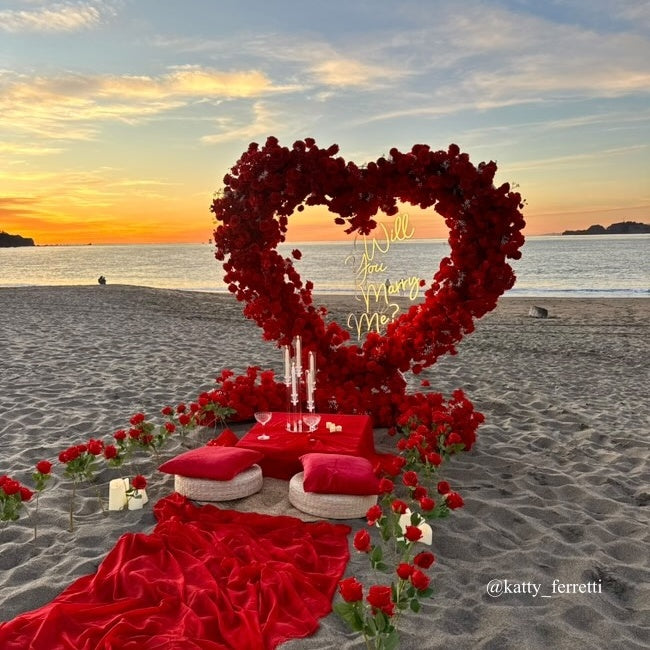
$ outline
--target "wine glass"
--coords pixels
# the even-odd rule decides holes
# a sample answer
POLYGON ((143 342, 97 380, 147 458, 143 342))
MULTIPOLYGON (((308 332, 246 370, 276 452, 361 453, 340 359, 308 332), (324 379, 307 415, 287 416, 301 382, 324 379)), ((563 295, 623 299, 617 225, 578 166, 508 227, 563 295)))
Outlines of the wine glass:
POLYGON ((321 419, 321 415, 314 413, 308 413, 303 415, 303 421, 309 428, 309 432, 313 432, 316 431, 318 425, 321 419))
POLYGON ((267 423, 271 420, 272 416, 271 412, 264 411, 254 413, 255 420, 262 426, 262 434, 258 435, 258 440, 267 440, 271 437, 265 433, 264 428, 267 423))

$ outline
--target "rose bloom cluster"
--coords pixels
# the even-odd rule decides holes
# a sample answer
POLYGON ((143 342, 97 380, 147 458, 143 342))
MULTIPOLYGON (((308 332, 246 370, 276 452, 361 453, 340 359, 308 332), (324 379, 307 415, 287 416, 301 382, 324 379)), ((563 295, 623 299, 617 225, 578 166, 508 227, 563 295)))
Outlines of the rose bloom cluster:
POLYGON ((392 148, 389 156, 360 167, 337 156, 338 147, 319 148, 313 139, 295 142, 291 148, 282 146, 271 136, 262 147, 253 142, 224 179, 224 188, 211 207, 218 223, 214 234, 216 259, 222 261, 228 288, 245 305, 244 314, 262 327, 265 339, 286 346, 299 334, 305 348, 316 352, 317 376, 315 398, 318 410, 324 411, 332 401, 340 412, 371 412, 376 424, 391 425, 407 388, 402 373, 410 370, 417 374, 443 354, 454 353, 456 344, 474 328, 474 321, 495 307, 498 297, 513 285, 515 277, 507 259, 518 259, 523 241, 522 198, 506 184, 494 187, 495 163, 481 163, 476 168, 455 144, 446 151, 433 151, 426 145, 415 145, 407 154, 392 148), (306 206, 325 205, 348 234, 369 235, 376 226, 376 212, 396 215, 399 202, 436 210, 449 227, 450 256, 443 259, 421 303, 390 323, 384 336, 372 331, 361 345, 349 344, 349 333, 336 323, 326 321, 327 309, 313 305, 312 282, 302 280, 291 259, 300 259, 300 251, 293 250, 291 257, 282 257, 275 249, 285 240, 290 216, 306 206))

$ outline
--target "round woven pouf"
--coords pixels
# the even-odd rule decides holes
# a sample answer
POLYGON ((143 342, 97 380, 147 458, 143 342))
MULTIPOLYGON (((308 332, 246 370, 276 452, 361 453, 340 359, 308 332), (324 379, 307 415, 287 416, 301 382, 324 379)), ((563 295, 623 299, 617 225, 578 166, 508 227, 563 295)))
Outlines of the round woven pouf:
POLYGON ((377 503, 377 495, 324 494, 304 491, 303 484, 304 473, 300 472, 292 477, 289 483, 289 500, 292 505, 303 512, 326 519, 349 519, 365 517, 368 509, 377 503))
POLYGON ((175 475, 174 486, 176 492, 190 499, 201 501, 229 501, 249 496, 257 492, 262 488, 263 482, 262 470, 259 465, 254 464, 248 469, 242 472, 230 480, 225 481, 199 478, 193 478, 175 475))

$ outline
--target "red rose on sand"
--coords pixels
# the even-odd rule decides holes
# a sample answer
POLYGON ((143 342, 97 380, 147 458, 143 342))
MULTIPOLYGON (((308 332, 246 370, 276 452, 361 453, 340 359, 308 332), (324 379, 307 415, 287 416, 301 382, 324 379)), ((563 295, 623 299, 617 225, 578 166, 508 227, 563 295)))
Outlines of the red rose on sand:
POLYGON ((405 513, 407 509, 407 505, 404 501, 397 499, 396 499, 392 501, 391 507, 394 512, 398 514, 403 514, 405 513))
POLYGON ((437 485, 437 490, 439 494, 444 495, 450 492, 451 488, 450 489, 450 484, 446 481, 440 481, 437 485))
POLYGON ((114 433, 113 437, 118 441, 123 441, 126 437, 127 433, 123 430, 119 430, 114 433))
POLYGON ((379 505, 374 505, 367 510, 366 517, 367 521, 370 526, 374 525, 380 518, 382 516, 383 512, 379 505))
POLYGON ((19 493, 20 489, 20 484, 16 481, 7 477, 2 483, 2 488, 6 495, 9 496, 19 493))
POLYGON ((171 406, 165 406, 161 411, 162 415, 169 417, 170 416, 173 414, 173 410, 171 406))
POLYGON ((461 496, 461 495, 455 492, 448 492, 445 497, 447 506, 452 510, 460 508, 464 506, 464 501, 461 496))
POLYGON ((413 499, 418 500, 428 496, 428 492, 426 488, 423 486, 419 485, 413 490, 412 497, 413 499))
POLYGON ((405 486, 416 487, 419 482, 418 476, 416 472, 411 470, 404 473, 402 477, 402 480, 405 486))
POLYGON ((183 414, 180 414, 178 419, 179 423, 183 426, 187 426, 189 425, 191 421, 191 417, 190 415, 186 413, 181 413, 183 414))
POLYGON ((130 419, 130 424, 133 426, 137 426, 137 425, 142 423, 145 419, 145 415, 142 413, 135 413, 130 419))
POLYGON ((406 526, 404 537, 409 541, 412 542, 418 541, 421 538, 423 534, 421 530, 416 526, 408 525, 410 526, 406 526))
POLYGON ((424 387, 429 387, 430 385, 430 381, 425 379, 424 378, 421 382, 421 386, 424 387))
POLYGON ((428 576, 418 569, 413 571, 410 577, 410 580, 414 587, 419 590, 424 590, 429 586, 430 580, 428 576))
POLYGON ((434 452, 431 452, 426 455, 426 459, 430 464, 435 466, 437 467, 441 465, 442 463, 442 458, 438 453, 434 452))
POLYGON ((400 563, 395 570, 397 574, 400 579, 404 580, 408 579, 411 575, 414 569, 410 564, 406 563, 400 563))
POLYGON ((368 595, 366 599, 369 604, 374 608, 383 612, 388 616, 392 616, 394 612, 394 604, 392 601, 392 592, 390 586, 374 585, 370 587, 368 595))
POLYGON ((355 577, 350 577, 339 582, 338 589, 343 599, 347 602, 354 602, 361 601, 363 597, 363 587, 361 583, 357 581, 355 577))
POLYGON ((36 465, 36 470, 40 473, 45 475, 50 473, 52 468, 52 464, 51 462, 46 460, 41 460, 43 461, 39 461, 36 465))
POLYGON ((141 431, 140 429, 136 428, 131 428, 128 433, 130 438, 134 439, 138 439, 140 437, 141 431))
POLYGON ((172 434, 176 429, 176 426, 171 422, 167 422, 163 425, 166 430, 168 434, 172 434))
POLYGON ((461 436, 457 433, 453 432, 447 436, 446 441, 447 445, 461 444, 463 442, 461 436))
POLYGON ((389 494, 393 492, 394 488, 394 484, 391 480, 386 478, 382 478, 379 483, 379 494, 389 494))
POLYGON ((301 250, 295 249, 293 250, 292 251, 292 255, 296 260, 300 260, 302 256, 301 250))
POLYGON ((435 501, 429 497, 423 497, 419 502, 421 507, 423 511, 428 511, 426 512, 433 510, 435 507, 435 501))
POLYGON ((118 453, 117 449, 114 445, 110 444, 105 446, 104 451, 104 457, 108 460, 110 460, 117 457, 118 453))
POLYGON ((131 486, 136 490, 138 490, 146 488, 147 482, 144 476, 140 475, 136 475, 131 481, 131 486))
POLYGON ((33 494, 33 492, 28 488, 24 486, 20 486, 19 490, 21 499, 21 501, 28 501, 32 498, 33 494))
POLYGON ((179 414, 185 413, 187 407, 186 406, 184 403, 179 403, 176 408, 176 412, 179 414))
POLYGON ((102 441, 96 440, 89 440, 87 447, 87 451, 91 454, 96 456, 102 453, 103 445, 102 441))
POLYGON ((370 536, 367 531, 362 529, 356 533, 353 542, 355 549, 360 552, 369 552, 371 549, 370 536))
POLYGON ((426 569, 430 567, 435 561, 435 556, 431 553, 427 551, 419 553, 414 557, 413 561, 416 566, 426 569))

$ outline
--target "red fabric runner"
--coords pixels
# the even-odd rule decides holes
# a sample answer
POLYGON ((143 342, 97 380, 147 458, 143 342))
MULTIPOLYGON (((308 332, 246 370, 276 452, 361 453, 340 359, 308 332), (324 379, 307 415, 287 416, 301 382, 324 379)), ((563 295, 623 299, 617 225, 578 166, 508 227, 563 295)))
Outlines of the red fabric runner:
POLYGON ((319 619, 329 613, 334 592, 349 559, 348 526, 323 522, 306 523, 296 518, 223 510, 209 505, 198 508, 177 493, 160 500, 154 508, 158 523, 152 534, 124 534, 93 575, 81 577, 47 605, 0 625, 0 647, 4 650, 195 650, 272 649, 285 640, 307 636, 317 629, 319 619))

